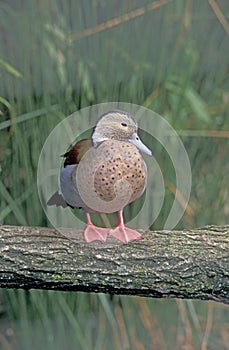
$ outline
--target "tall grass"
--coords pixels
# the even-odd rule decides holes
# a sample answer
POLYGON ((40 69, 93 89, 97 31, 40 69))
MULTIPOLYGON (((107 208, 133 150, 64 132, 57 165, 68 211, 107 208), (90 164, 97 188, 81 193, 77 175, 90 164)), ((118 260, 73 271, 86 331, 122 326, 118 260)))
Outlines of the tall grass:
POLYGON ((78 293, 46 291, 34 291, 27 292, 20 290, 9 290, 7 294, 1 291, 1 296, 4 303, 1 327, 0 340, 2 349, 20 349, 24 350, 45 348, 46 349, 121 349, 181 349, 185 346, 189 349, 226 349, 228 318, 225 307, 218 305, 213 302, 197 302, 178 300, 165 301, 138 297, 114 296, 112 300, 103 294, 91 294, 90 298, 86 293, 78 293), (8 343, 8 347, 3 345, 8 343))
MULTIPOLYGON (((151 109, 165 117, 180 134, 190 158, 193 178, 189 212, 188 210, 177 227, 195 227, 213 223, 218 224, 227 224, 229 210, 228 113, 229 96, 226 73, 228 60, 226 52, 229 8, 226 0, 216 1, 196 1, 190 0, 106 2, 97 0, 91 1, 25 1, 18 2, 1 2, 2 42, 0 56, 1 77, 0 92, 0 175, 0 222, 6 224, 50 226, 39 203, 36 185, 36 174, 38 158, 44 141, 53 128, 69 114, 83 107, 102 102, 115 101, 131 102, 151 109)), ((228 339, 226 328, 226 307, 212 303, 173 300, 169 301, 139 298, 98 295, 91 294, 12 290, 0 290, 0 349, 31 349, 36 344, 47 349, 75 348, 80 349, 182 349, 227 349, 228 339)), ((153 228, 161 228, 173 201, 176 182, 167 156, 155 143, 153 152, 158 155, 160 166, 167 184, 163 209, 153 228)))

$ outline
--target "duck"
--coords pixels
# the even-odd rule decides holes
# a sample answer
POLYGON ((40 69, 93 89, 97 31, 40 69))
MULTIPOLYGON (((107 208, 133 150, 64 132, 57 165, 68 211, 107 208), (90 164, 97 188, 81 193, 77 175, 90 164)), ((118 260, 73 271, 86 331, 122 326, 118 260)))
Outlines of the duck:
POLYGON ((151 156, 152 152, 141 140, 138 134, 138 125, 133 115, 128 112, 120 110, 112 110, 105 113, 98 118, 97 123, 93 130, 91 138, 78 141, 63 155, 64 159, 64 163, 59 173, 59 190, 49 200, 47 204, 75 208, 81 208, 85 211, 86 217, 86 227, 84 231, 84 238, 87 243, 94 241, 98 241, 105 242, 108 236, 112 236, 123 243, 125 243, 143 238, 139 232, 130 228, 125 225, 123 217, 123 210, 125 206, 139 198, 144 193, 147 183, 147 167, 141 153, 151 156), (95 226, 92 221, 90 213, 110 213, 113 212, 118 212, 118 222, 116 227, 111 229, 95 226))

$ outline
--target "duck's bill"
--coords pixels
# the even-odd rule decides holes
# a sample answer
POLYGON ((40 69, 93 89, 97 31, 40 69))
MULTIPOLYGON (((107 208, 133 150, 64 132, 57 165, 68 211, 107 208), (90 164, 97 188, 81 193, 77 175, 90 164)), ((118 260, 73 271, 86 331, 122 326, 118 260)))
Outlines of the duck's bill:
POLYGON ((151 151, 141 140, 137 133, 134 133, 130 139, 129 138, 129 142, 130 142, 136 146, 141 152, 146 154, 150 156, 152 156, 152 152, 151 151))

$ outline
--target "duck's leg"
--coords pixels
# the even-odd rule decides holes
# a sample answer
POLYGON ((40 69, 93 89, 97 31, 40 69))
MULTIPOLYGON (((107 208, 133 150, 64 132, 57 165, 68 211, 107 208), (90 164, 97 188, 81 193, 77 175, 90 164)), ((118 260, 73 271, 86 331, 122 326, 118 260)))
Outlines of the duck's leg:
POLYGON ((115 229, 111 229, 109 233, 112 237, 113 236, 119 240, 124 243, 127 243, 133 240, 138 240, 142 238, 142 237, 140 233, 125 226, 123 219, 123 212, 121 209, 118 213, 118 224, 116 228, 115 229))
POLYGON ((84 237, 85 241, 89 243, 93 241, 97 240, 105 242, 110 229, 98 227, 93 224, 91 220, 90 215, 91 214, 87 213, 86 212, 87 224, 86 228, 84 232, 84 237))

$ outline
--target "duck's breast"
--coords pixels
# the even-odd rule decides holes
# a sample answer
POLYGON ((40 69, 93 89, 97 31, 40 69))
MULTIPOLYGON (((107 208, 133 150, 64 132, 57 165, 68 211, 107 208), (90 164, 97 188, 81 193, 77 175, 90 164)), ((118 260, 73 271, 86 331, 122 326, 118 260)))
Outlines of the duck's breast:
POLYGON ((116 195, 115 189, 115 185, 117 182, 126 181, 129 183, 131 193, 129 203, 133 201, 142 195, 145 189, 147 180, 147 170, 146 165, 138 149, 132 144, 128 142, 113 140, 103 142, 96 150, 95 154, 98 166, 94 171, 94 189, 101 199, 106 201, 110 201, 114 199, 116 195))

